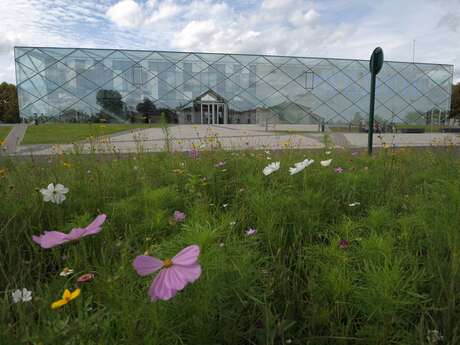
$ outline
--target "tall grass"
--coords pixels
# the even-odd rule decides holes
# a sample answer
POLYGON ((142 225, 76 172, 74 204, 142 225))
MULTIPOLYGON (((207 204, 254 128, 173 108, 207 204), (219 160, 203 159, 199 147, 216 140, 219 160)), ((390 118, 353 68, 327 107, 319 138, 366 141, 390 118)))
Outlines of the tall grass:
POLYGON ((447 149, 438 151, 385 150, 374 157, 335 151, 329 157, 323 152, 289 151, 271 154, 271 161, 280 160, 282 168, 268 177, 260 172, 270 162, 265 152, 201 152, 197 160, 182 154, 133 155, 130 159, 103 160, 101 156, 85 155, 65 156, 65 166, 60 156, 47 161, 16 163, 7 160, 0 168, 7 172, 0 180, 0 337, 2 344, 364 344, 437 344, 429 332, 438 331, 443 337, 441 344, 460 344, 460 236, 459 229, 460 201, 459 158, 447 149), (204 274, 171 301, 150 303, 147 293, 152 277, 138 277, 132 266, 133 258, 145 252, 160 258, 170 257, 188 244, 199 244, 202 250, 200 260, 204 274), (94 216, 103 212, 109 217, 100 234, 49 250, 42 249, 31 240, 31 236, 47 230, 65 231, 88 224, 94 216), (49 305, 59 298, 65 288, 74 286, 76 276, 94 271, 96 279, 83 287, 81 296, 59 310, 52 310, 49 305), (67 200, 61 205, 45 204, 38 190, 51 182, 62 183, 70 189, 67 200), (13 304, 11 291, 24 287, 34 292, 32 302, 13 304), (289 176, 288 167, 307 157, 315 159, 315 163, 297 175, 289 176), (187 212, 186 222, 177 224, 170 222, 175 209, 187 212), (62 277, 58 273, 66 266, 76 270, 72 276, 62 277), (333 158, 330 167, 319 166, 319 160, 333 158), (244 236, 249 226, 258 229, 255 236, 244 236), (348 240, 348 248, 339 247, 340 240, 348 240), (342 175, 333 171, 338 165, 344 168, 342 175), (214 167, 218 161, 226 161, 223 167, 214 167))

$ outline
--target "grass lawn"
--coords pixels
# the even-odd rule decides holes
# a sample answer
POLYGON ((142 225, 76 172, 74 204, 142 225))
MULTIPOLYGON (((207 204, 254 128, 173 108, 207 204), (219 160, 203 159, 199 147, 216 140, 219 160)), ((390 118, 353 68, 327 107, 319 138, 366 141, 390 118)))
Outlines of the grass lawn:
MULTIPOLYGON (((3 344, 210 344, 312 344, 317 345, 458 344, 460 340, 460 252, 460 158, 451 150, 419 151, 387 149, 370 159, 364 154, 291 151, 270 154, 270 160, 265 152, 201 152, 197 160, 182 154, 133 155, 131 159, 105 161, 97 156, 57 156, 51 161, 16 162, 4 161, 0 181, 0 292, 0 332, 3 344), (191 244, 200 246, 201 276, 171 298, 184 276, 193 281, 199 273, 198 266, 179 267, 174 261, 152 261, 160 266, 166 263, 182 273, 155 282, 156 292, 171 297, 168 301, 150 302, 149 289, 156 272, 139 277, 132 265, 136 257, 145 254, 165 260, 191 244), (32 235, 54 230, 68 232, 73 228, 86 226, 102 212, 108 216, 99 233, 45 250, 32 240, 32 235), (65 201, 59 205, 44 201, 39 189, 51 183, 61 183, 69 188, 65 201), (65 288, 76 292, 77 277, 90 272, 94 274, 94 280, 80 285, 81 294, 59 309, 52 310, 51 304, 60 299, 65 288), (316 162, 291 177, 288 168, 308 157, 316 162), (32 292, 32 300, 14 303, 13 292, 25 288, 32 292), (281 168, 267 177, 261 170, 273 161, 281 161, 281 168), (183 211, 187 217, 181 222, 173 220, 174 211, 183 211), (59 274, 66 266, 74 271, 65 276, 59 274), (318 161, 332 159, 330 166, 322 167, 318 161)), ((183 265, 195 262, 191 256, 183 265)))
POLYGON ((12 127, 13 126, 0 126, 0 141, 2 141, 6 138, 12 127))
POLYGON ((288 134, 286 135, 291 135, 300 134, 298 135, 305 134, 309 134, 314 133, 318 134, 319 133, 318 131, 314 131, 294 130, 268 130, 268 132, 277 133, 275 134, 283 135, 288 134))
POLYGON ((396 126, 398 130, 404 129, 415 128, 422 128, 426 131, 424 132, 439 132, 442 130, 440 129, 448 126, 432 125, 413 125, 403 124, 399 124, 396 126))
MULTIPOLYGON (((446 126, 434 125, 415 125, 401 124, 397 124, 396 127, 399 133, 401 129, 414 128, 423 128, 427 133, 440 132, 441 132, 441 128, 445 127, 446 126)), ((350 131, 350 128, 346 126, 342 127, 328 127, 331 132, 356 132, 356 133, 360 132, 360 128, 356 126, 352 126, 350 131)))
POLYGON ((46 124, 35 126, 33 125, 29 126, 22 142, 22 144, 54 144, 71 143, 87 139, 90 137, 96 137, 137 128, 146 128, 157 125, 137 124, 96 124, 84 123, 72 124, 66 123, 64 124, 46 124))

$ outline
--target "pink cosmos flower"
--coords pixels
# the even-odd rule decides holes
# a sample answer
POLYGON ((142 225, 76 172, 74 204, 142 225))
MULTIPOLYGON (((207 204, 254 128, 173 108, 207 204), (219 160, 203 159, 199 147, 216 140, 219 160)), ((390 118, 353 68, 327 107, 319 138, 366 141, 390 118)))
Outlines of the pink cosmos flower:
POLYGON ((176 210, 174 213, 174 220, 177 222, 181 222, 185 220, 186 216, 187 215, 183 212, 176 210))
POLYGON ((195 149, 192 149, 190 152, 190 157, 193 159, 197 159, 199 156, 199 151, 195 149))
POLYGON ((100 232, 102 224, 106 221, 106 214, 101 214, 95 218, 95 220, 85 228, 74 228, 67 234, 57 231, 46 231, 42 234, 38 236, 33 235, 32 237, 33 241, 40 245, 42 248, 46 249, 51 248, 70 241, 74 241, 86 236, 96 234, 100 232))
POLYGON ((335 167, 335 172, 338 173, 343 173, 344 169, 341 167, 337 167, 336 169, 335 167))
POLYGON ((81 275, 77 280, 77 284, 80 284, 89 282, 93 280, 95 276, 94 275, 93 273, 88 273, 81 275))
POLYGON ((226 163, 225 161, 221 161, 215 164, 215 166, 216 168, 220 168, 224 166, 226 163))
POLYGON ((197 260, 200 253, 200 248, 196 245, 191 245, 181 250, 176 256, 171 259, 161 260, 150 256, 144 255, 137 256, 132 264, 139 275, 144 276, 148 275, 156 271, 161 269, 154 279, 149 289, 149 294, 151 301, 162 300, 168 300, 175 296, 177 292, 185 288, 188 283, 192 283, 200 277, 201 273, 201 267, 197 260))
POLYGON ((256 234, 257 232, 257 230, 253 228, 250 228, 245 232, 247 236, 252 236, 256 234))
POLYGON ((347 249, 349 246, 349 241, 344 239, 343 239, 339 241, 339 247, 342 249, 347 249))

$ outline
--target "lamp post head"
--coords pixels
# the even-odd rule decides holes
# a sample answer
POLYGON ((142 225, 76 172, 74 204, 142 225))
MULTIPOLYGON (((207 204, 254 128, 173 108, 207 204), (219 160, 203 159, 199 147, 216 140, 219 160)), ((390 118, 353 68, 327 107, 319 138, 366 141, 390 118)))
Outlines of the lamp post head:
POLYGON ((384 58, 384 54, 382 48, 378 47, 376 48, 375 48, 371 56, 369 66, 370 73, 376 75, 379 73, 383 65, 384 58))

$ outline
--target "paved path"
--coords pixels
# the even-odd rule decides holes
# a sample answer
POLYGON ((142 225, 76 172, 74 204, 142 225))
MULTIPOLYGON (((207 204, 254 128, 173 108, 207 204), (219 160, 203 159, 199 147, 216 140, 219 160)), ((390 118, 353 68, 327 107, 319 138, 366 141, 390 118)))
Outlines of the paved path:
POLYGON ((6 154, 13 154, 17 151, 17 147, 22 140, 25 134, 27 128, 27 124, 21 124, 23 123, 14 125, 5 139, 2 147, 6 154))
POLYGON ((300 148, 323 148, 322 135, 318 134, 307 135, 267 132, 259 125, 225 125, 219 126, 197 125, 175 125, 168 128, 168 134, 161 128, 149 128, 128 133, 115 134, 101 140, 95 144, 84 143, 78 144, 50 145, 22 145, 16 151, 17 155, 47 155, 68 152, 77 152, 120 153, 137 152, 141 150, 147 152, 165 151, 168 145, 171 151, 189 151, 194 148, 202 150, 220 149, 231 150, 256 149, 281 149, 289 147, 300 148))
MULTIPOLYGON (((382 147, 385 145, 397 147, 410 147, 437 146, 460 145, 460 135, 453 133, 431 133, 409 134, 404 134, 400 133, 394 134, 388 133, 379 135, 374 132, 373 141, 374 147, 382 147)), ((346 140, 349 148, 356 148, 367 147, 368 135, 367 133, 340 133, 346 140)))
MULTIPOLYGON (((284 126, 278 125, 275 131, 265 131, 265 127, 258 125, 220 125, 216 126, 202 125, 176 125, 168 127, 167 134, 163 128, 148 128, 129 132, 117 133, 102 139, 92 144, 85 142, 78 144, 50 145, 23 145, 16 148, 15 155, 48 155, 58 153, 83 152, 111 153, 152 152, 165 151, 168 146, 171 151, 189 151, 194 148, 202 150, 222 149, 227 150, 262 149, 279 149, 288 148, 311 149, 324 148, 324 133, 310 132, 312 126, 284 126)), ((460 145, 460 138, 457 134, 449 133, 424 133, 422 134, 374 134, 374 147, 380 147, 386 145, 399 147, 408 146, 424 147, 433 146, 460 145)), ((367 133, 332 133, 327 133, 334 147, 343 148, 367 148, 367 133)))

